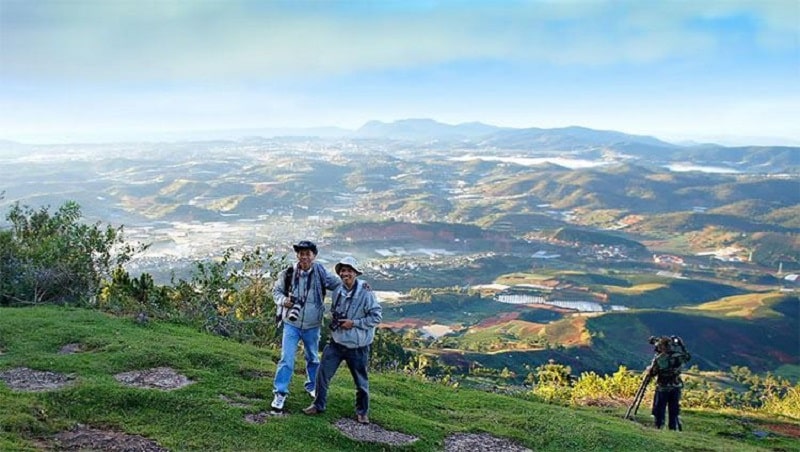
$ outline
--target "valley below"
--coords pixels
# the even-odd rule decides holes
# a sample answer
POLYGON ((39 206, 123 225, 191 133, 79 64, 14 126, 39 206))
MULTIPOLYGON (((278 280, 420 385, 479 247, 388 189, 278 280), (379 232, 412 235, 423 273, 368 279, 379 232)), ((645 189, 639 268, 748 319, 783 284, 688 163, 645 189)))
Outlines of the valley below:
POLYGON ((364 278, 383 296, 384 326, 408 337, 408 345, 462 371, 479 366, 522 374, 551 359, 569 365, 574 372, 593 370, 612 373, 619 365, 642 369, 650 359, 649 335, 682 335, 701 369, 716 370, 737 366, 796 375, 800 360, 799 279, 800 267, 800 149, 727 149, 719 147, 707 152, 643 140, 574 144, 565 152, 556 145, 506 143, 496 140, 429 141, 382 138, 336 138, 284 137, 232 141, 90 145, 28 145, 4 143, 0 148, 0 208, 14 204, 56 207, 67 201, 78 202, 87 221, 123 226, 127 240, 149 245, 127 265, 131 274, 150 273, 159 284, 190 275, 194 262, 217 259, 227 250, 261 249, 292 260, 291 244, 302 239, 314 240, 321 250, 318 260, 330 268, 344 255, 355 255, 366 267, 364 278))

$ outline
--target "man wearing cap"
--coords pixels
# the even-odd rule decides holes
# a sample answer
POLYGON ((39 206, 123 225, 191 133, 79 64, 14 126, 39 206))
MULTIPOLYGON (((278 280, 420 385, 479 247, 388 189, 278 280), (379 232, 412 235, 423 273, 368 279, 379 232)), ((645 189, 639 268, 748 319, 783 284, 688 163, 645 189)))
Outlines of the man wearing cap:
POLYGON ((367 370, 370 346, 373 341, 376 327, 382 320, 382 310, 374 293, 367 283, 356 279, 362 273, 355 258, 349 256, 339 260, 334 269, 342 281, 342 285, 332 293, 332 302, 331 341, 324 348, 316 382, 316 396, 312 405, 303 410, 306 415, 315 415, 325 411, 329 384, 341 362, 345 361, 356 385, 356 414, 358 423, 368 424, 369 396, 369 384, 367 370))
POLYGON ((274 378, 273 399, 270 407, 275 411, 282 412, 289 392, 289 385, 294 369, 295 357, 299 341, 303 342, 306 365, 306 374, 305 389, 313 398, 315 394, 315 383, 317 370, 319 366, 319 351, 320 329, 324 312, 323 303, 326 289, 332 291, 341 286, 341 280, 326 271, 323 265, 314 262, 318 249, 312 241, 303 240, 293 246, 297 259, 296 264, 282 271, 278 276, 273 287, 273 297, 283 324, 281 355, 274 378))

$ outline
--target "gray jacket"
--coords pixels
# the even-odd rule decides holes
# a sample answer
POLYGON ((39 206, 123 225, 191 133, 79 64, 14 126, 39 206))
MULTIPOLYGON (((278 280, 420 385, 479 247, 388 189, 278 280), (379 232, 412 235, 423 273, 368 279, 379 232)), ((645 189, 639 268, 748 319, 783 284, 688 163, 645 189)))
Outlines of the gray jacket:
POLYGON ((284 322, 301 329, 317 328, 321 325, 324 312, 323 287, 332 291, 341 286, 341 281, 336 275, 327 272, 322 264, 314 262, 307 277, 303 277, 296 263, 293 267, 293 275, 291 283, 293 300, 306 300, 296 321, 290 321, 286 316, 288 309, 282 307, 286 299, 285 275, 287 270, 280 271, 273 287, 273 299, 279 312, 282 312, 282 318, 284 322))
POLYGON ((382 309, 374 293, 367 283, 356 279, 356 285, 349 298, 348 291, 343 284, 331 293, 332 311, 338 314, 338 318, 354 320, 354 328, 347 330, 340 327, 330 333, 333 341, 348 348, 357 348, 369 345, 373 342, 376 326, 382 321, 382 309))

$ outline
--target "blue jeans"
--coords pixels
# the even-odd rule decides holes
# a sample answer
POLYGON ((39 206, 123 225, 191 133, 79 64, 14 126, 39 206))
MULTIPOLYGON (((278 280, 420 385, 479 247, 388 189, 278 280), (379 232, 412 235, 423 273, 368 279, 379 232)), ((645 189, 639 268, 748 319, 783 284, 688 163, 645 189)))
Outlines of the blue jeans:
POLYGON ((281 354, 274 380, 274 389, 272 393, 289 394, 289 385, 293 372, 298 343, 302 340, 304 347, 304 354, 306 362, 306 380, 304 384, 306 391, 311 391, 315 389, 315 381, 320 362, 319 355, 320 327, 305 329, 300 329, 288 324, 284 323, 282 339, 281 354))
POLYGON ((345 361, 350 372, 356 387, 356 414, 361 415, 367 414, 369 409, 369 384, 367 370, 370 346, 359 347, 353 350, 332 342, 325 346, 323 351, 322 360, 316 382, 317 388, 314 406, 320 411, 325 411, 327 402, 327 394, 330 381, 336 372, 341 362, 345 361))

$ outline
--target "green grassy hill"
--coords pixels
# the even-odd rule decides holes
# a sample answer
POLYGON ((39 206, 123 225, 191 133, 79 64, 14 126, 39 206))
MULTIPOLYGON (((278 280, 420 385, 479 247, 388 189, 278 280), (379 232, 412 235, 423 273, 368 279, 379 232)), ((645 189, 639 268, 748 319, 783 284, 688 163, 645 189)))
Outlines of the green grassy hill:
MULTIPOLYGON (((339 419, 353 417, 353 391, 349 376, 343 369, 334 380, 327 413, 313 418, 298 414, 310 401, 301 389, 302 377, 294 377, 287 416, 266 418, 264 423, 248 423, 244 416, 268 410, 276 352, 200 333, 184 327, 154 322, 141 325, 129 319, 115 318, 95 311, 50 307, 0 309, 0 373, 21 367, 60 373, 72 378, 72 383, 64 388, 43 392, 17 392, 0 382, 0 450, 37 450, 50 442, 55 435, 78 425, 141 435, 170 450, 389 450, 390 446, 348 439, 332 425, 339 419), (117 373, 168 366, 194 382, 173 392, 123 386, 114 377, 117 373), (67 344, 78 344, 79 353, 63 354, 58 351, 67 344), (232 406, 224 397, 248 400, 244 406, 232 406)), ((480 432, 507 439, 534 450, 788 450, 797 447, 797 439, 778 434, 777 420, 687 410, 682 418, 686 430, 682 434, 651 429, 646 407, 641 408, 637 423, 621 419, 626 408, 570 408, 540 403, 527 395, 510 396, 430 384, 408 375, 373 373, 371 380, 373 425, 419 438, 401 450, 444 450, 445 438, 457 432, 480 432)), ((792 424, 782 424, 786 428, 797 428, 792 424)))
POLYGON ((651 335, 675 334, 682 337, 690 347, 693 356, 692 361, 704 369, 722 370, 744 363, 755 371, 772 371, 782 364, 796 364, 800 345, 797 341, 799 298, 772 296, 767 305, 751 306, 748 315, 728 315, 744 309, 742 299, 735 297, 694 308, 684 308, 679 311, 666 311, 646 310, 613 313, 588 319, 586 326, 593 336, 591 351, 605 357, 605 361, 612 358, 633 367, 640 363, 643 368, 648 352, 653 349, 645 340, 651 335), (632 342, 632 338, 640 338, 638 343, 632 342))

